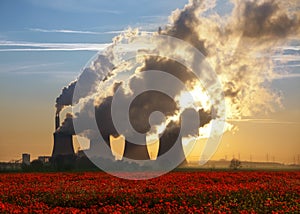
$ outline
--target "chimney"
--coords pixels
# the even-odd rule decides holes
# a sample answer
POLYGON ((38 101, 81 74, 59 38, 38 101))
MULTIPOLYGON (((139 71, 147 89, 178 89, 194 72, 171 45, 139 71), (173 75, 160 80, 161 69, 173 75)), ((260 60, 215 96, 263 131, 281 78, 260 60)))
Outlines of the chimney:
POLYGON ((60 122, 59 113, 57 113, 55 117, 55 130, 57 130, 60 126, 60 122))

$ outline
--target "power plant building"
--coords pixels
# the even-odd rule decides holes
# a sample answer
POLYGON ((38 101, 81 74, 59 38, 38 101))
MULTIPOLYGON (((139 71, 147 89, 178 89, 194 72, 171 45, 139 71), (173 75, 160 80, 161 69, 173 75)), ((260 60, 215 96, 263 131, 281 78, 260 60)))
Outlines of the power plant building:
POLYGON ((29 165, 30 165, 30 154, 24 153, 22 155, 22 164, 29 165))
POLYGON ((55 121, 55 131, 53 135, 54 137, 54 144, 52 154, 52 158, 54 158, 58 156, 66 156, 75 155, 73 145, 73 141, 72 134, 61 132, 59 131, 60 123, 59 114, 56 114, 55 121))

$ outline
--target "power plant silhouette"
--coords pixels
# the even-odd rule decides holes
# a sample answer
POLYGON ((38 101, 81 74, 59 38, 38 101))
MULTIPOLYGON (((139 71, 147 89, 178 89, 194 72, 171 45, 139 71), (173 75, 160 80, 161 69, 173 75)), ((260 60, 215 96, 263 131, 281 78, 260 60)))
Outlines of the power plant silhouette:
POLYGON ((53 135, 54 137, 54 142, 52 154, 52 158, 54 158, 54 159, 59 156, 70 156, 75 155, 74 151, 73 144, 72 134, 64 132, 60 132, 59 130, 60 124, 60 120, 58 112, 55 117, 55 131, 53 135))
MULTIPOLYGON (((202 127, 212 119, 210 114, 201 109, 197 111, 193 109, 183 111, 182 116, 177 122, 169 122, 166 127, 163 133, 159 135, 157 140, 159 140, 157 158, 163 159, 169 161, 186 162, 186 159, 182 143, 182 138, 191 135, 193 136, 198 133, 198 126, 202 127), (190 119, 197 113, 202 123, 190 126, 190 119), (169 154, 164 156, 167 152, 169 154)), ((131 114, 129 119, 133 122, 134 128, 141 133, 145 134, 144 136, 140 135, 137 139, 139 140, 139 144, 134 143, 125 135, 124 149, 122 157, 132 161, 147 160, 154 159, 150 156, 150 152, 147 145, 146 135, 149 131, 150 126, 148 117, 157 109, 155 108, 144 108, 139 105, 135 106, 133 106, 135 114, 131 114)), ((112 97, 105 99, 100 106, 95 107, 95 110, 97 127, 104 141, 90 139, 90 148, 86 151, 91 152, 100 144, 105 143, 109 148, 109 150, 104 151, 100 154, 95 154, 101 158, 107 158, 104 156, 114 157, 110 142, 111 136, 118 137, 123 133, 118 133, 114 125, 112 118, 111 111, 112 97)), ((73 126, 73 120, 72 116, 67 116, 64 122, 60 124, 59 112, 56 112, 55 121, 54 144, 52 154, 52 159, 62 159, 68 157, 74 157, 75 155, 72 138, 75 134, 73 126)), ((166 101, 166 102, 170 107, 173 101, 166 101)), ((169 112, 163 112, 167 114, 169 112)))
MULTIPOLYGON (((53 133, 54 141, 51 159, 54 161, 63 161, 70 158, 75 156, 73 145, 73 134, 61 130, 60 119, 59 113, 56 113, 55 118, 55 132, 53 133)), ((172 131, 167 131, 159 137, 159 142, 158 157, 164 154, 170 150, 174 145, 174 139, 179 138, 179 143, 177 144, 175 149, 176 153, 176 158, 180 158, 185 162, 185 157, 182 145, 181 138, 179 135, 180 128, 172 131)), ((125 138, 125 146, 123 154, 123 157, 133 160, 150 160, 150 155, 146 143, 146 136, 143 140, 143 144, 139 145, 129 142, 125 138)), ((105 132, 102 130, 106 130, 105 126, 110 126, 112 122, 111 118, 102 118, 101 122, 98 123, 98 127, 106 144, 110 147, 110 136, 112 133, 105 132)), ((99 142, 90 141, 90 150, 92 150, 94 145, 99 142)))

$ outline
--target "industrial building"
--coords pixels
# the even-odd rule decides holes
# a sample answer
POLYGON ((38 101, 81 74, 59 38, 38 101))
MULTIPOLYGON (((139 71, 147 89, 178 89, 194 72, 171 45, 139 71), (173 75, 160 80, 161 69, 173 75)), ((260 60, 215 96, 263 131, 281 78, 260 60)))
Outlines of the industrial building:
POLYGON ((54 158, 54 159, 59 156, 73 156, 75 155, 73 145, 73 138, 72 134, 61 132, 59 130, 60 125, 60 121, 59 114, 56 114, 55 119, 55 131, 53 135, 54 137, 54 142, 52 154, 52 158, 54 158))
POLYGON ((22 164, 29 165, 30 165, 30 154, 24 153, 22 155, 22 164))

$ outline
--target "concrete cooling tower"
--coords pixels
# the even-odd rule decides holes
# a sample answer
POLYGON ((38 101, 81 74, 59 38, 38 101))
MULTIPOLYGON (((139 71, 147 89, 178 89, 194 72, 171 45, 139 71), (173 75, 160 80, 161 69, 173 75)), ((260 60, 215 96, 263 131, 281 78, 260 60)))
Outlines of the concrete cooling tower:
POLYGON ((55 118, 55 130, 56 130, 53 135, 54 137, 54 144, 52 154, 52 158, 54 158, 58 156, 68 156, 75 155, 73 146, 73 142, 72 135, 70 134, 58 131, 60 124, 59 114, 57 114, 55 118))

